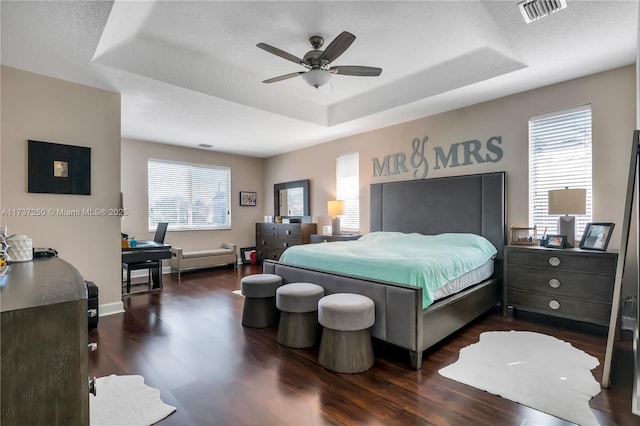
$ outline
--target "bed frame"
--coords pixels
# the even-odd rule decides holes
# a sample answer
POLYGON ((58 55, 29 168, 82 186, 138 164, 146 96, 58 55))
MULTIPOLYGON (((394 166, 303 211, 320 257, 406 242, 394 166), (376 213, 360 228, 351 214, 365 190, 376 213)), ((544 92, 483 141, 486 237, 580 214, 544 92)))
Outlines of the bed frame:
POLYGON ((505 209, 505 172, 486 174, 372 184, 370 188, 371 194, 371 231, 387 231, 416 232, 424 234, 437 234, 445 232, 463 232, 483 235, 496 246, 498 253, 492 277, 463 291, 436 302, 426 309, 422 309, 422 288, 282 264, 275 261, 264 261, 263 272, 281 275, 284 283, 297 282, 312 282, 323 286, 327 294, 342 292, 351 292, 366 295, 374 300, 376 320, 370 331, 373 337, 409 350, 412 366, 417 369, 421 368, 423 351, 440 341, 499 303, 501 293, 503 248, 506 242, 505 209))

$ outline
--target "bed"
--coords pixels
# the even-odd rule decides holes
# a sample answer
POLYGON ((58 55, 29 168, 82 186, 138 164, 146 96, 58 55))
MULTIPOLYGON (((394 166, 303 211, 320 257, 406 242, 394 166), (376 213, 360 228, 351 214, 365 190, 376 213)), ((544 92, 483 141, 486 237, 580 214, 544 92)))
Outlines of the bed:
POLYGON ((285 283, 305 281, 322 285, 328 294, 340 292, 351 292, 366 295, 374 300, 376 307, 376 321, 370 331, 373 337, 408 350, 412 366, 417 369, 421 368, 423 352, 430 347, 498 304, 501 292, 503 248, 506 242, 505 209, 505 172, 398 182, 371 184, 370 231, 413 233, 432 235, 447 233, 467 233, 481 235, 491 242, 496 248, 493 273, 488 279, 430 304, 427 308, 423 308, 423 290, 419 287, 387 281, 362 278, 345 274, 286 264, 274 261, 264 261, 263 272, 280 275, 285 283))

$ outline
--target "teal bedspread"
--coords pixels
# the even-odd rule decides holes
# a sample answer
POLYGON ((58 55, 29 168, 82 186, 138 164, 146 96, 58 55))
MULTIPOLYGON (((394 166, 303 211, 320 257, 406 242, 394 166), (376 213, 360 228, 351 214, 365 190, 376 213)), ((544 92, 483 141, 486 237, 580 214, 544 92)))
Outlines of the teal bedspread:
POLYGON ((343 274, 423 287, 423 309, 432 303, 431 293, 445 284, 482 265, 496 255, 497 249, 484 237, 474 234, 450 233, 435 235, 409 234, 397 232, 373 232, 353 241, 330 242, 289 247, 281 256, 280 263, 301 266, 343 274))

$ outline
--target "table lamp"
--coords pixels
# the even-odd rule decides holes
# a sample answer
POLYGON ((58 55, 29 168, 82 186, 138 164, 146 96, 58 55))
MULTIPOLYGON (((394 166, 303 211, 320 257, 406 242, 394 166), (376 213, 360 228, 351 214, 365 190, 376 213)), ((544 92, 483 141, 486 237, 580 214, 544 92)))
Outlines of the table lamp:
POLYGON ((584 215, 586 212, 586 189, 570 189, 567 188, 559 190, 550 190, 548 194, 548 214, 553 215, 565 215, 558 218, 557 232, 561 235, 566 235, 566 247, 573 247, 575 243, 575 232, 576 228, 574 215, 584 215))
POLYGON ((340 235, 340 221, 339 216, 344 214, 344 200, 332 200, 328 202, 328 213, 332 218, 332 235, 340 235))

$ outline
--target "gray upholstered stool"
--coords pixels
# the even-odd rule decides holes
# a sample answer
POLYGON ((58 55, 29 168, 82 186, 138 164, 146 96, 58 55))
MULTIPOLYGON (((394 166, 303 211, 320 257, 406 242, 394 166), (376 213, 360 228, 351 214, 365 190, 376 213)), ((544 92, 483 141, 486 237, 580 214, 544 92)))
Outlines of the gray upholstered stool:
POLYGON ((284 285, 278 288, 276 292, 276 305, 280 311, 280 320, 278 326, 277 342, 282 345, 294 348, 305 348, 314 346, 317 342, 319 334, 319 326, 317 316, 318 302, 324 295, 324 288, 318 285, 311 283, 299 282, 284 285))
POLYGON ((242 320, 242 325, 247 327, 256 328, 265 328, 275 325, 277 321, 277 310, 275 304, 275 296, 277 288, 282 285, 282 277, 272 274, 255 274, 246 276, 241 279, 241 292, 245 297, 242 320))
POLYGON ((373 300, 365 296, 351 293, 337 293, 323 297, 318 304, 318 319, 323 328, 318 358, 320 364, 329 370, 340 373, 357 373, 365 371, 372 367, 375 361, 369 328, 375 323, 375 308, 373 300))

